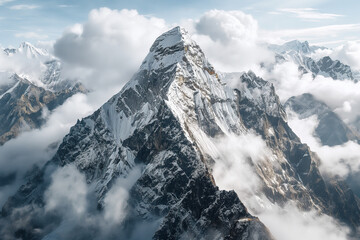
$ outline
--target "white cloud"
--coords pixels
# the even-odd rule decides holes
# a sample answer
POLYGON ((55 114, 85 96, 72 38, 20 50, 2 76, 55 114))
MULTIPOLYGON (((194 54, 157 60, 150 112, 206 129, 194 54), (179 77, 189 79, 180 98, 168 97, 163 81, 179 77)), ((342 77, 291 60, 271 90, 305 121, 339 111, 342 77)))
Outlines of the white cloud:
POLYGON ((31 10, 36 9, 41 7, 37 5, 29 5, 25 4, 21 4, 19 5, 14 5, 10 7, 10 9, 15 10, 31 10))
POLYGON ((73 5, 61 4, 59 5, 58 6, 58 7, 63 8, 68 8, 73 7, 73 5))
POLYGON ((189 31, 193 33, 193 37, 204 51, 206 55, 214 66, 216 68, 221 71, 233 72, 234 71, 246 71, 259 64, 260 62, 272 60, 273 56, 264 46, 262 46, 258 37, 258 25, 256 20, 250 15, 248 15, 240 11, 232 11, 213 10, 206 12, 198 21, 190 21, 195 25, 189 31))
POLYGON ((127 212, 126 210, 128 203, 127 203, 129 196, 129 191, 130 189, 138 179, 141 175, 141 166, 137 166, 132 169, 128 175, 124 178, 119 178, 106 195, 104 199, 104 204, 105 208, 104 215, 104 219, 110 224, 118 224, 122 222, 126 216, 127 212))
POLYGON ((214 41, 220 41, 224 43, 228 43, 233 40, 250 41, 252 42, 256 40, 257 36, 258 25, 255 19, 250 15, 248 15, 240 11, 232 11, 212 10, 205 13, 196 24, 197 33, 208 36, 214 41))
POLYGON ((13 2, 15 0, 0 0, 0 6, 1 6, 7 3, 13 2))
POLYGON ((34 39, 44 39, 48 38, 48 35, 44 34, 40 34, 35 32, 21 32, 23 33, 18 33, 14 35, 19 38, 34 39))
POLYGON ((85 177, 84 175, 80 173, 74 165, 67 165, 63 167, 58 169, 53 173, 51 177, 52 181, 51 184, 45 193, 45 211, 51 211, 55 210, 62 214, 67 213, 75 214, 75 216, 79 216, 83 215, 86 211, 87 205, 87 191, 88 193, 85 177))
POLYGON ((348 240, 347 235, 350 231, 345 227, 340 226, 334 219, 326 215, 319 215, 315 210, 305 212, 298 209, 294 203, 289 203, 283 207, 280 207, 276 205, 268 205, 270 207, 261 211, 258 216, 262 222, 266 225, 277 240, 297 240, 312 239, 316 240, 320 239, 335 240, 348 240))
POLYGON ((318 59, 325 56, 329 56, 333 59, 339 60, 343 63, 348 65, 353 69, 351 70, 360 71, 360 41, 347 41, 341 40, 343 41, 335 41, 336 44, 337 42, 337 46, 333 48, 321 49, 315 50, 317 51, 310 56, 313 58, 318 59))
POLYGON ((297 8, 312 7, 317 6, 322 3, 329 1, 330 0, 304 0, 300 1, 296 0, 289 0, 285 1, 281 0, 260 0, 262 1, 257 1, 253 4, 249 6, 256 8, 297 8))
POLYGON ((316 9, 312 8, 284 8, 277 10, 281 13, 288 13, 296 15, 296 17, 306 20, 315 20, 334 19, 340 17, 344 16, 343 15, 328 13, 324 13, 320 12, 316 9))
POLYGON ((358 71, 360 71, 360 41, 348 41, 348 42, 333 49, 332 53, 329 55, 334 59, 338 59, 342 61, 344 63, 350 66, 354 69, 358 71))
POLYGON ((61 38, 57 40, 54 46, 55 53, 64 63, 64 75, 73 78, 78 78, 90 88, 99 88, 121 86, 130 79, 131 74, 135 72, 148 52, 151 45, 159 35, 168 29, 164 20, 153 17, 146 17, 140 14, 135 10, 111 10, 107 8, 100 8, 90 12, 87 22, 75 25, 71 28, 64 32, 61 38))
POLYGON ((125 176, 118 178, 106 194, 104 200, 104 208, 101 212, 96 209, 98 199, 95 197, 94 186, 95 183, 88 185, 84 175, 73 165, 65 165, 67 166, 57 168, 51 175, 51 183, 45 193, 45 212, 56 213, 63 217, 60 225, 49 234, 47 239, 67 239, 71 238, 80 239, 88 238, 89 233, 89 229, 92 229, 91 235, 92 239, 111 239, 115 236, 129 240, 130 235, 151 237, 159 225, 158 221, 149 223, 145 222, 133 222, 133 232, 124 232, 120 225, 127 216, 128 210, 128 205, 129 191, 141 175, 141 165, 137 165, 125 176), (146 231, 149 235, 136 232, 136 230, 146 231))
POLYGON ((329 25, 318 27, 307 28, 293 29, 286 29, 271 31, 262 30, 261 33, 262 38, 267 39, 270 41, 278 41, 278 39, 287 40, 299 39, 300 40, 317 41, 327 39, 335 39, 342 38, 344 33, 359 31, 360 29, 360 24, 337 24, 335 25, 329 25))
POLYGON ((213 175, 218 186, 226 190, 235 190, 241 199, 245 198, 247 199, 255 195, 257 191, 259 191, 261 184, 260 180, 254 170, 253 163, 256 163, 262 160, 271 153, 267 150, 266 143, 258 136, 249 133, 241 136, 230 136, 224 137, 215 141, 214 145, 218 153, 213 170, 213 175), (245 184, 238 184, 240 183, 247 183, 245 184))

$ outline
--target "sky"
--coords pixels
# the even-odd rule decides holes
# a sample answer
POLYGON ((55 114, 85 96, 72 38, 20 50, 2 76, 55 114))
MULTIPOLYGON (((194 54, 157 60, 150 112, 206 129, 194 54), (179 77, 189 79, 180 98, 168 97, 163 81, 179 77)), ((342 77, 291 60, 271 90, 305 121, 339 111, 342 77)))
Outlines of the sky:
POLYGON ((37 0, 0 0, 0 45, 5 47, 11 46, 15 47, 25 40, 34 43, 39 41, 46 42, 54 41, 61 36, 62 32, 68 27, 76 23, 83 23, 92 9, 107 7, 111 9, 135 9, 142 15, 151 16, 164 19, 167 23, 180 24, 186 19, 199 19, 203 13, 212 9, 227 10, 238 10, 253 16, 258 22, 261 35, 266 39, 276 42, 295 39, 306 40, 313 44, 320 44, 326 46, 334 46, 344 41, 360 39, 360 16, 357 11, 360 6, 360 2, 353 0, 338 1, 334 0, 306 0, 300 1, 290 0, 286 1, 276 0, 245 0, 241 1, 231 0, 208 0, 190 1, 156 0, 152 1, 142 0, 133 1, 127 0, 118 1, 102 0, 97 1, 93 0, 66 1, 52 0, 43 1, 37 0))

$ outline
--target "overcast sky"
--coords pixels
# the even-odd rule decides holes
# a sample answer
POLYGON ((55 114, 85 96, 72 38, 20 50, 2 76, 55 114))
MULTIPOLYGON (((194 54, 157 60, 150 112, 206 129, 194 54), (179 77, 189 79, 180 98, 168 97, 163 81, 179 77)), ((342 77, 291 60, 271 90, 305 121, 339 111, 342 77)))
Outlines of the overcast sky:
POLYGON ((347 40, 358 40, 360 36, 360 16, 358 12, 360 1, 350 0, 339 1, 335 0, 289 0, 285 1, 277 0, 244 0, 240 1, 234 0, 201 0, 197 1, 191 0, 176 1, 164 0, 139 0, 135 1, 127 0, 120 0, 116 1, 104 0, 99 1, 91 0, 65 1, 55 0, 0 0, 0 45, 5 46, 16 46, 23 41, 35 42, 40 41, 53 41, 60 37, 65 28, 77 23, 82 23, 86 20, 91 9, 103 7, 114 9, 135 9, 141 14, 161 18, 172 24, 180 23, 186 19, 198 19, 205 12, 212 9, 233 10, 239 10, 251 15, 258 21, 260 32, 263 37, 272 41, 290 40, 294 39, 307 40, 311 43, 316 44, 320 43, 327 46, 333 46, 347 40))

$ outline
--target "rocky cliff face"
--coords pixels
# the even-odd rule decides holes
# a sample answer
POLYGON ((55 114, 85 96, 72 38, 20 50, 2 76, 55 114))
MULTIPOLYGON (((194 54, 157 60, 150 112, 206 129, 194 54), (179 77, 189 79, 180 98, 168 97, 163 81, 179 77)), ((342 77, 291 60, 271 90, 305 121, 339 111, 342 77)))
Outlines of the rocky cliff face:
POLYGON ((64 139, 56 154, 43 169, 34 170, 28 181, 2 208, 2 234, 8 238, 41 239, 59 239, 75 235, 80 239, 133 238, 141 225, 152 225, 145 238, 160 239, 273 239, 265 226, 257 218, 250 214, 235 192, 219 190, 213 175, 214 164, 222 160, 217 151, 216 139, 255 133, 261 137, 270 151, 268 156, 259 162, 248 159, 255 173, 261 180, 261 195, 265 195, 269 201, 281 205, 293 200, 300 209, 316 209, 321 214, 328 214, 347 224, 354 230, 360 225, 360 214, 359 201, 345 184, 333 179, 324 179, 318 170, 319 160, 299 139, 286 124, 286 114, 272 85, 250 72, 241 75, 237 84, 231 87, 225 83, 206 59, 199 46, 192 41, 184 29, 177 27, 159 37, 154 43, 139 70, 124 88, 92 115, 79 121, 64 139), (69 219, 65 218, 58 209, 49 210, 48 192, 52 185, 51 177, 60 170, 69 175, 70 165, 81 172, 89 192, 87 215, 97 216, 109 210, 114 211, 108 201, 110 194, 118 188, 118 179, 133 179, 123 194, 127 196, 126 214, 115 226, 117 235, 101 235, 97 221, 78 221, 70 227, 70 236, 61 230, 69 219), (134 171, 138 172, 136 178, 132 177, 134 171), (80 229, 93 229, 91 233, 80 229))
POLYGON ((11 83, 1 86, 0 87, 0 145, 4 144, 7 141, 18 136, 23 131, 40 127, 45 122, 44 111, 51 111, 63 103, 66 99, 79 92, 86 92, 84 88, 81 84, 76 84, 75 86, 58 91, 51 91, 35 85, 29 81, 20 77, 16 74, 11 77, 11 83))

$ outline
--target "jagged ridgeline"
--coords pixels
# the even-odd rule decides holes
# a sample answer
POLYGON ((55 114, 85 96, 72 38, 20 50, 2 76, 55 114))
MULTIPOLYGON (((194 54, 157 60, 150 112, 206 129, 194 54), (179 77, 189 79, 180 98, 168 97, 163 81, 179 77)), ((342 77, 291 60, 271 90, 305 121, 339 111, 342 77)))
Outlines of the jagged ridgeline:
MULTIPOLYGON (((94 113, 78 122, 64 139, 56 154, 42 169, 34 170, 28 180, 2 208, 1 233, 7 239, 226 239, 273 239, 270 232, 258 218, 250 214, 235 192, 219 190, 212 175, 213 166, 219 159, 213 151, 216 147, 213 140, 228 136, 241 136, 253 131, 262 137, 270 151, 268 159, 252 164, 254 171, 263 182, 261 192, 272 202, 280 205, 292 200, 303 210, 317 209, 320 214, 328 214, 355 230, 360 224, 359 200, 344 183, 333 180, 324 180, 318 169, 319 159, 305 146, 286 124, 286 115, 273 86, 250 72, 239 76, 239 87, 233 89, 225 84, 207 60, 199 46, 191 39, 184 29, 177 27, 160 36, 154 43, 138 71, 123 89, 94 113), (60 176, 67 189, 86 188, 86 196, 68 206, 64 203, 56 204, 51 199, 51 192, 54 188, 54 181, 60 176), (121 216, 113 214, 119 213, 112 203, 124 201, 121 216), (82 181, 74 181, 74 186, 65 184, 69 178, 82 181)), ((82 192, 60 198, 71 201, 82 192)))

